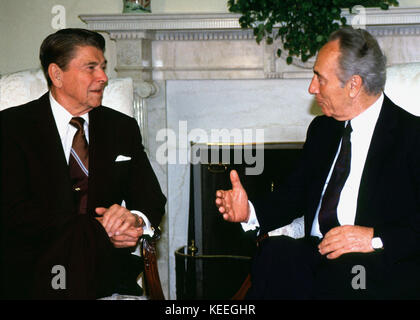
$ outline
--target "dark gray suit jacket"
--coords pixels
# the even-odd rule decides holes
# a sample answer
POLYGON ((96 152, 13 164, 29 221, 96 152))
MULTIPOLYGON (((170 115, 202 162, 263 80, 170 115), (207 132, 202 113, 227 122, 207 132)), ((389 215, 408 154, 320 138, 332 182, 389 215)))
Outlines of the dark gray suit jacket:
MULTIPOLYGON (((406 265, 416 278, 420 280, 419 271, 415 271, 420 265, 420 119, 401 109, 385 96, 382 108, 372 138, 361 180, 358 198, 355 225, 370 227, 374 228, 376 236, 382 237, 384 248, 382 255, 386 264, 381 272, 390 272, 399 266, 406 265)), ((325 116, 315 117, 309 127, 301 161, 286 183, 275 192, 262 199, 253 202, 261 228, 262 234, 288 224, 296 218, 304 215, 305 223, 305 236, 309 237, 316 211, 326 179, 337 151, 344 123, 325 116)))

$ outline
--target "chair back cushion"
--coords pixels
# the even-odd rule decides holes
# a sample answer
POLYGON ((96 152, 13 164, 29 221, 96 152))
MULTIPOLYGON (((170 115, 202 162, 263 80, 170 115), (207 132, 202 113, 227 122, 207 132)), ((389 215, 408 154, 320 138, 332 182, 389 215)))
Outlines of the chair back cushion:
POLYGON ((393 102, 416 116, 420 116, 420 63, 407 63, 387 67, 387 79, 384 91, 393 102))
MULTIPOLYGON (((4 75, 0 79, 0 111, 10 107, 20 105, 39 98, 41 96, 48 91, 47 81, 41 69, 32 69, 4 75)), ((116 78, 114 79, 109 79, 108 83, 105 89, 102 104, 116 110, 133 117, 134 113, 133 102, 133 80, 130 78, 116 78)))

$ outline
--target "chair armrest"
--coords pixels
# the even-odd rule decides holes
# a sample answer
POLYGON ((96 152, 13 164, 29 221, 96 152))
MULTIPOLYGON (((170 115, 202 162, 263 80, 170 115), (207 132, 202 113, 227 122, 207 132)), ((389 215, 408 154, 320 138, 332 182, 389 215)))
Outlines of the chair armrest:
POLYGON ((146 295, 152 300, 165 300, 160 280, 158 269, 156 254, 156 242, 160 239, 161 233, 158 228, 154 230, 154 235, 151 237, 147 235, 143 236, 140 240, 140 248, 144 261, 144 271, 146 283, 146 295))
MULTIPOLYGON (((251 286, 251 274, 248 274, 244 281, 239 289, 231 299, 232 300, 244 300, 247 293, 251 286)), ((270 237, 268 233, 265 234, 259 235, 256 240, 256 246, 258 247, 261 245, 262 241, 270 237)))

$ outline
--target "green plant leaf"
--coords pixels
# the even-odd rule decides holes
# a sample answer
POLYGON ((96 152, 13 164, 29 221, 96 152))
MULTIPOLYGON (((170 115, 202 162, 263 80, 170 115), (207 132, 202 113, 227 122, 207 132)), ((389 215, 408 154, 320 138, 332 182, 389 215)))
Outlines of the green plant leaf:
MULTIPOLYGON (((341 16, 342 8, 351 8, 355 5, 362 5, 366 7, 378 7, 386 11, 391 6, 398 6, 398 0, 316 0, 238 0, 228 0, 227 4, 230 12, 239 13, 241 14, 239 21, 241 28, 253 28, 256 41, 259 44, 264 38, 269 46, 274 42, 273 39, 281 39, 284 49, 289 53, 286 62, 290 64, 293 60, 293 56, 299 57, 302 61, 306 61, 317 53, 317 52, 325 43, 329 37, 330 33, 347 24, 346 18, 341 16)), ((279 49, 276 54, 280 56, 283 52, 279 49)))

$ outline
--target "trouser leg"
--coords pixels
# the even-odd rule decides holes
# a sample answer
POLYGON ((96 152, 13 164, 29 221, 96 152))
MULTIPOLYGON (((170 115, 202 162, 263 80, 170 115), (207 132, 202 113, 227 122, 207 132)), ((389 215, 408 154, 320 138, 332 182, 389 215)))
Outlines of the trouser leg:
POLYGON ((252 267, 251 276, 252 285, 247 295, 246 299, 309 299, 313 297, 314 277, 316 267, 320 260, 321 256, 316 248, 317 242, 304 239, 294 239, 284 236, 266 238, 261 245, 254 258, 252 267))

